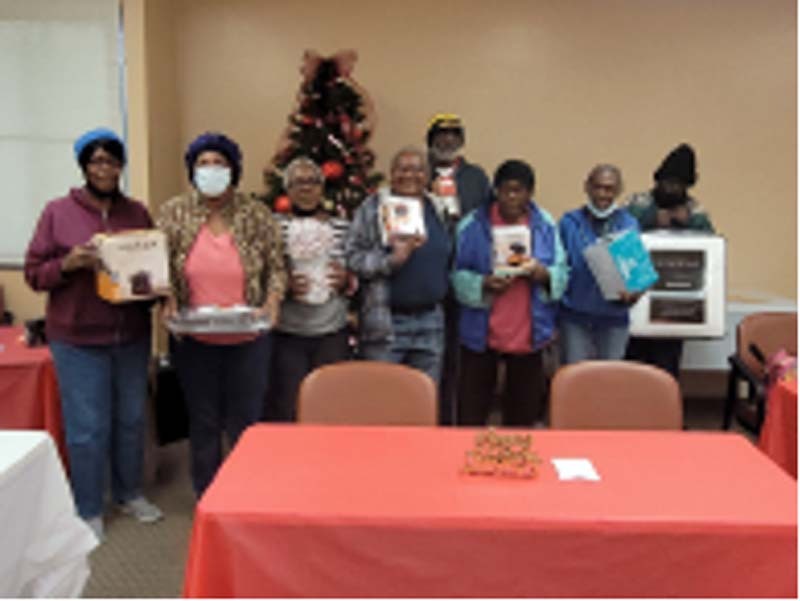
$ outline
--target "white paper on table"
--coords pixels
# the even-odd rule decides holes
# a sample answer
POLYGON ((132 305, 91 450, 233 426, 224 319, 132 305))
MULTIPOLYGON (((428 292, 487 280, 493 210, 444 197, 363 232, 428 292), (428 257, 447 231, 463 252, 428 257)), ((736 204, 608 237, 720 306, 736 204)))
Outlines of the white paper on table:
POLYGON ((577 480, 600 481, 600 477, 590 459, 584 458, 553 458, 551 460, 558 474, 559 480, 577 480))

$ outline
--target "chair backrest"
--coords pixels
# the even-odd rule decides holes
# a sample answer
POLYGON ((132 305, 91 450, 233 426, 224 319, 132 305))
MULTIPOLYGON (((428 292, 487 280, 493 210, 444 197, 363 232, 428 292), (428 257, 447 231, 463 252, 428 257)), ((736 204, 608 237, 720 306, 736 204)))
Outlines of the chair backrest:
POLYGON ((797 312, 762 312, 748 315, 740 322, 737 328, 737 354, 745 365, 749 369, 758 377, 764 377, 764 366, 752 353, 749 348, 751 344, 755 344, 767 359, 782 348, 792 355, 797 355, 797 312))
POLYGON ((298 396, 298 422, 305 423, 366 425, 437 425, 437 393, 435 383, 427 374, 404 365, 375 361, 348 361, 320 367, 308 374, 301 384, 298 396))
POLYGON ((682 400, 678 383, 668 372, 652 366, 628 361, 586 361, 563 367, 557 371, 551 385, 550 402, 550 427, 556 429, 633 429, 648 430, 681 429, 683 422, 682 400))

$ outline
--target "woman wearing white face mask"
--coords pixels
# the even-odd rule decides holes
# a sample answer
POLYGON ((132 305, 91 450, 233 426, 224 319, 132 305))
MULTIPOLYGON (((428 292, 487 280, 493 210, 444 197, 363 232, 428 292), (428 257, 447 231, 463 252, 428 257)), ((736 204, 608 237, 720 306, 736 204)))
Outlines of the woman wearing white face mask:
POLYGON ((639 230, 638 221, 625 209, 617 206, 616 200, 622 190, 622 180, 620 171, 615 165, 602 164, 596 166, 589 172, 585 184, 587 200, 585 205, 564 215, 559 224, 559 230, 567 255, 570 267, 569 283, 561 301, 559 316, 559 326, 563 364, 592 359, 618 360, 624 357, 628 337, 629 307, 639 299, 640 294, 622 293, 617 301, 605 300, 583 256, 584 249, 595 243, 598 238, 616 232, 628 229, 639 230))
MULTIPOLYGON (((164 309, 164 317, 184 307, 249 305, 266 315, 270 323, 276 324, 286 285, 282 240, 279 227, 266 206, 236 191, 241 173, 241 153, 235 142, 219 133, 204 133, 190 144, 185 155, 187 171, 195 190, 170 200, 161 207, 157 223, 166 234, 169 247, 172 297, 164 309)), ((193 486, 198 498, 213 478, 222 460, 222 433, 226 432, 232 447, 246 427, 260 420, 266 391, 271 340, 269 335, 185 336, 174 343, 174 359, 188 407, 193 486)))

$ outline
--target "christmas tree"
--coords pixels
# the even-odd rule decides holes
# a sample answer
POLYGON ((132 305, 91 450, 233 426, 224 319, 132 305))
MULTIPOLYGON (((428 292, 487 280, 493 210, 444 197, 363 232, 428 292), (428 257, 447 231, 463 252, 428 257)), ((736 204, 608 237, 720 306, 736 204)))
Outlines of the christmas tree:
POLYGON ((366 146, 375 126, 375 111, 369 95, 350 77, 358 55, 353 50, 343 51, 331 57, 322 57, 314 51, 306 50, 301 70, 303 79, 294 108, 288 118, 289 123, 279 142, 271 163, 263 172, 267 191, 264 201, 276 212, 287 212, 291 207, 283 185, 283 169, 297 156, 307 156, 320 165, 325 177, 323 208, 333 214, 349 218, 367 195, 372 194, 384 176, 373 171, 376 155, 366 146))

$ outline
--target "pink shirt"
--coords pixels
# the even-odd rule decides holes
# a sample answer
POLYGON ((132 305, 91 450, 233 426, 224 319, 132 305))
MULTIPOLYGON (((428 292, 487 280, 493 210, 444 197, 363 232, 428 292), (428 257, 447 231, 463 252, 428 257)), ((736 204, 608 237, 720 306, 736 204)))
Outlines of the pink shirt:
MULTIPOLYGON (((239 304, 246 304, 244 294, 245 276, 238 250, 235 245, 232 233, 226 232, 215 236, 206 223, 200 229, 185 263, 184 272, 189 286, 190 306, 215 305, 221 307, 227 307, 239 304)), ((196 335, 195 338, 201 341, 216 344, 236 344, 252 340, 256 337, 250 334, 234 335, 196 335)))
MULTIPOLYGON (((522 354, 532 352, 531 337, 531 310, 530 303, 531 285, 529 279, 522 277, 516 277, 510 286, 501 294, 494 297, 490 313, 489 324, 488 344, 489 348, 503 353, 522 354)), ((514 223, 506 222, 500 215, 497 203, 493 203, 490 210, 491 225, 528 225, 529 218, 527 212, 514 223)))

